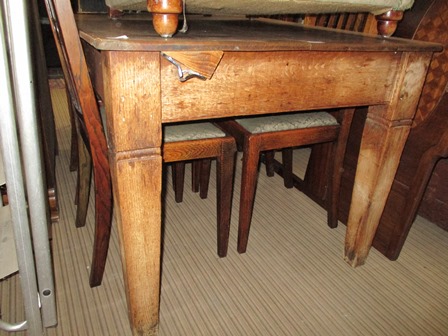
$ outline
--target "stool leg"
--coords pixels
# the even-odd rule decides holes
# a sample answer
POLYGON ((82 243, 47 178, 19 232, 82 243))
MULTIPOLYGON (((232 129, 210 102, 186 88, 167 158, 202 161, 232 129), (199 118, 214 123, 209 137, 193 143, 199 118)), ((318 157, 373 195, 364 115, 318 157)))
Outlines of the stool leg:
POLYGON ((201 162, 200 175, 199 179, 200 179, 199 189, 200 187, 200 196, 202 199, 206 199, 208 195, 208 190, 210 177, 211 165, 211 159, 202 159, 201 162))
POLYGON ((236 146, 234 142, 223 144, 223 150, 220 156, 217 157, 217 168, 216 172, 217 180, 217 227, 218 253, 219 257, 224 257, 227 255, 230 227, 233 187, 233 182, 235 163, 236 146))
POLYGON ((258 172, 258 167, 260 152, 257 138, 252 137, 246 140, 244 145, 243 154, 242 179, 241 184, 240 206, 239 219, 238 242, 237 250, 240 254, 246 252, 254 203, 258 172))
POLYGON ((184 184, 185 166, 185 162, 175 162, 172 166, 173 182, 173 186, 175 194, 175 200, 177 203, 181 203, 183 199, 184 184))
POLYGON ((264 152, 265 162, 266 169, 266 173, 268 177, 273 177, 275 173, 274 167, 274 163, 275 151, 273 150, 268 151, 264 152))
POLYGON ((192 165, 192 191, 195 193, 199 192, 200 185, 201 167, 201 161, 203 160, 193 160, 192 165))
POLYGON ((294 184, 293 183, 293 163, 292 159, 293 157, 293 153, 292 148, 286 148, 282 150, 282 158, 283 172, 284 186, 287 188, 293 188, 294 184))
POLYGON ((336 228, 338 224, 337 211, 340 186, 341 179, 342 173, 342 163, 340 158, 335 155, 335 144, 332 144, 329 157, 332 163, 328 168, 327 181, 328 179, 326 195, 327 211, 327 223, 330 228, 336 228))

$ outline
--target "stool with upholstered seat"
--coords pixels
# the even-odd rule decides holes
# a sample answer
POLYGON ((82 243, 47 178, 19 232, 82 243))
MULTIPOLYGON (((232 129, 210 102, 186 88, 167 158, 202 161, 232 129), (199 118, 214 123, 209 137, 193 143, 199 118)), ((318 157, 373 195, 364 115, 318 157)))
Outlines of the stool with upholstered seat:
MULTIPOLYGON (((233 186, 234 164, 234 159, 236 151, 236 146, 234 138, 229 136, 211 123, 204 122, 191 123, 172 125, 166 125, 163 129, 163 139, 162 156, 164 163, 173 163, 173 185, 177 202, 181 202, 182 198, 184 170, 183 169, 186 161, 193 160, 193 164, 198 163, 199 175, 209 176, 211 159, 216 157, 217 165, 216 169, 217 189, 217 224, 218 246, 218 255, 222 257, 226 256, 229 237, 229 233, 231 209, 233 186), (205 165, 207 167, 205 172, 202 170, 205 165)), ((205 198, 208 196, 203 192, 208 189, 208 179, 199 181, 198 185, 201 190, 201 198, 205 198)))
MULTIPOLYGON (((335 158, 333 167, 329 175, 327 198, 328 203, 328 220, 330 227, 337 218, 336 210, 341 174, 342 158, 344 154, 347 136, 349 131, 354 109, 340 110, 341 124, 332 114, 325 112, 314 112, 286 114, 258 117, 251 117, 222 121, 216 123, 221 129, 235 137, 239 148, 243 150, 243 159, 239 217, 238 240, 238 253, 245 253, 247 246, 250 226, 251 222, 257 182, 258 166, 261 152, 271 151, 327 142, 334 142, 333 154, 335 158)), ((292 173, 292 165, 284 165, 284 173, 289 177, 292 173)))

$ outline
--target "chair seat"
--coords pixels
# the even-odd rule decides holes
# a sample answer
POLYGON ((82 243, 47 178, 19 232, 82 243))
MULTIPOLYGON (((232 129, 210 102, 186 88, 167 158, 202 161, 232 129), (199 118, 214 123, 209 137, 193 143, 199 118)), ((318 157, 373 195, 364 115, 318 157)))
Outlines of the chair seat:
POLYGON ((164 131, 163 140, 165 143, 182 141, 201 140, 201 139, 226 137, 226 134, 222 131, 216 127, 212 124, 207 122, 202 122, 200 123, 194 123, 174 125, 168 125, 164 127, 164 131))
POLYGON ((277 115, 271 116, 243 118, 235 119, 238 123, 251 133, 256 134, 270 132, 283 131, 287 130, 308 128, 325 126, 338 125, 337 119, 328 113, 318 112, 309 112, 305 113, 298 113, 277 115))

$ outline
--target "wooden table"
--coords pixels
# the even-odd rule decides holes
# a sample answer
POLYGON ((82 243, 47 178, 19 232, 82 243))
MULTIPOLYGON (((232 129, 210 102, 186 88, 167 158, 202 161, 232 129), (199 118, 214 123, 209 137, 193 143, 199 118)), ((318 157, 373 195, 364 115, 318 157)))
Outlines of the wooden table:
POLYGON ((88 16, 77 18, 95 88, 105 101, 111 167, 121 246, 123 268, 131 327, 135 335, 156 335, 158 328, 160 277, 161 224, 161 124, 170 122, 302 110, 314 110, 353 106, 370 106, 363 136, 345 243, 345 260, 354 267, 365 263, 410 127, 432 52, 441 49, 438 45, 394 39, 385 39, 304 27, 299 25, 262 20, 230 20, 202 19, 190 20, 188 33, 165 39, 158 37, 149 22, 133 17, 113 21, 104 16, 88 16), (192 78, 184 82, 179 80, 177 67, 168 61, 165 56, 170 56, 181 65, 204 75, 207 79, 192 78))

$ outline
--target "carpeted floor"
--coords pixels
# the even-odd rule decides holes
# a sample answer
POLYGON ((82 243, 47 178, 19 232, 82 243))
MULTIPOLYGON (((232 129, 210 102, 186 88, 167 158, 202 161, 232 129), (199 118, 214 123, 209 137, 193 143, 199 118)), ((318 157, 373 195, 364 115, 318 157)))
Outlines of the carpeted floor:
MULTIPOLYGON (((418 216, 398 261, 391 262, 375 250, 371 251, 366 265, 353 269, 344 262, 342 256, 345 226, 332 230, 326 226, 326 214, 322 209, 298 191, 285 189, 279 176, 268 178, 263 171, 260 175, 250 239, 247 254, 239 255, 236 251, 240 172, 240 159, 238 162, 228 258, 219 259, 216 254, 215 183, 211 181, 209 198, 205 200, 190 192, 187 184, 183 203, 176 205, 171 188, 167 187, 164 226, 160 320, 160 336, 275 335, 342 335, 347 336, 364 335, 386 336, 395 335, 448 335, 448 233, 418 216)), ((59 323, 57 327, 46 330, 48 335, 75 336, 123 336, 130 335, 119 255, 119 246, 115 226, 102 287, 90 289, 88 280, 93 231, 93 207, 90 211, 86 227, 77 229, 74 225, 75 207, 73 201, 77 174, 68 171, 70 127, 66 106, 65 90, 59 84, 52 83, 52 93, 57 119, 59 154, 57 161, 57 174, 60 208, 60 222, 53 226, 53 255, 59 323)), ((1 318, 12 323, 23 318, 17 275, 0 282, 1 318)), ((298 169, 302 169, 308 151, 300 150, 295 157, 298 169)))

